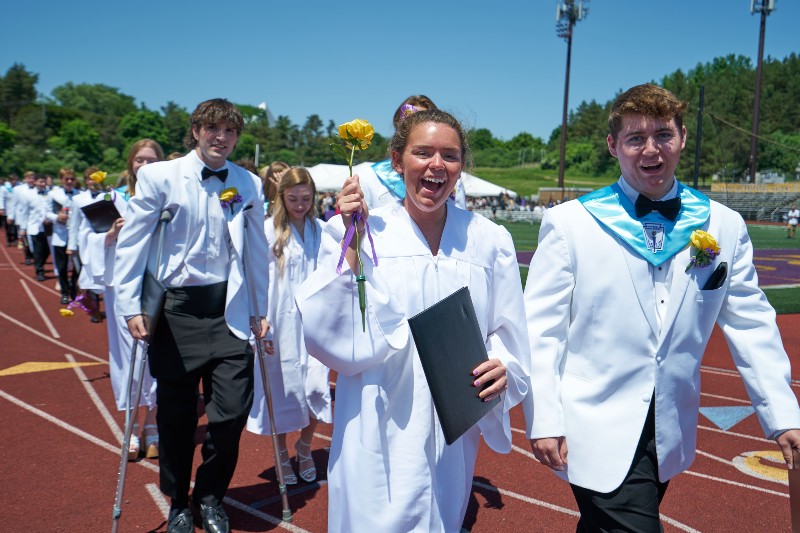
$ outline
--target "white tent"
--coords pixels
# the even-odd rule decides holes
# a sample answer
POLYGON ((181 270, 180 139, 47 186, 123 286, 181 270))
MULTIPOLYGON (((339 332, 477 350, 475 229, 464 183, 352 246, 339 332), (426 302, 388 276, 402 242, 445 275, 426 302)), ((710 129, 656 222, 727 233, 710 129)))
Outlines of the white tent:
MULTIPOLYGON (((341 188, 348 175, 348 165, 326 164, 322 163, 308 168, 314 182, 318 191, 323 192, 338 192, 341 188)), ((504 193, 511 197, 516 198, 518 193, 503 188, 466 172, 461 172, 461 179, 464 186, 466 195, 475 197, 494 196, 504 193)))
POLYGON ((471 174, 462 171, 461 178, 467 196, 478 197, 497 196, 504 193, 511 197, 515 198, 518 196, 516 192, 501 187, 471 174))

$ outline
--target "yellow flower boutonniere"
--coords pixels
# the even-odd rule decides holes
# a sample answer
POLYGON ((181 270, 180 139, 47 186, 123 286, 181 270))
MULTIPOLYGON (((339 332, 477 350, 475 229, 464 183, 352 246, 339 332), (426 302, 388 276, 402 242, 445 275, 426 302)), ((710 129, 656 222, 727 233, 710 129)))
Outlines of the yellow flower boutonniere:
POLYGON ((235 204, 239 204, 243 201, 242 197, 238 194, 238 190, 234 187, 223 190, 219 197, 220 203, 223 208, 230 208, 231 214, 232 216, 234 214, 235 204))
POLYGON ((691 268, 696 266, 702 268, 709 266, 712 262, 720 253, 720 248, 715 238, 707 232, 700 230, 694 230, 690 237, 690 244, 693 254, 690 261, 685 270, 687 273, 691 268))

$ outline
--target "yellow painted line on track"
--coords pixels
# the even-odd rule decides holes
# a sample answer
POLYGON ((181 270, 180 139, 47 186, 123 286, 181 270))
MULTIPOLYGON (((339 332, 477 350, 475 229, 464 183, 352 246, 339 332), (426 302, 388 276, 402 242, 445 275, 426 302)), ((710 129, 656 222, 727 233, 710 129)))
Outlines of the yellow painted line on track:
POLYGON ((98 362, 85 362, 81 363, 75 362, 27 362, 10 367, 0 371, 0 376, 7 376, 25 374, 39 372, 59 370, 67 369, 84 366, 92 366, 102 364, 98 362))

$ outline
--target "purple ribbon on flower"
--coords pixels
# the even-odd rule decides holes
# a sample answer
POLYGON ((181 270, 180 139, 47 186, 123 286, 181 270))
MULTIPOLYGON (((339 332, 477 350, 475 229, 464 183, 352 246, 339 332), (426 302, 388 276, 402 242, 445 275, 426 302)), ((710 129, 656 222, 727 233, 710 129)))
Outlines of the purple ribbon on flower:
POLYGON ((71 302, 68 304, 67 309, 72 310, 77 308, 89 314, 93 314, 96 309, 96 302, 87 296, 87 293, 83 293, 78 296, 71 302), (83 302, 87 302, 90 304, 88 306, 83 302))
MULTIPOLYGON (((341 254, 337 266, 336 274, 341 274, 343 263, 347 249, 356 231, 357 224, 361 221, 362 217, 361 212, 357 211, 353 216, 352 222, 345 235, 341 254)), ((365 221, 365 228, 372 250, 374 265, 378 267, 378 260, 368 221, 365 221)), ((360 252, 356 251, 359 255, 359 263, 360 261, 360 252)))

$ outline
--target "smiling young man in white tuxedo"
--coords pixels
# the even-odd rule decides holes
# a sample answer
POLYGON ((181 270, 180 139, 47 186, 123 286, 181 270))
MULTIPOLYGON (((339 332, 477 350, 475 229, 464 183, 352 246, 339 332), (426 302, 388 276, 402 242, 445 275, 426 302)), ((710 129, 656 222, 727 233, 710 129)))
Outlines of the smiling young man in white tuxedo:
POLYGON ((226 160, 233 151, 243 127, 243 118, 234 105, 221 98, 200 103, 192 114, 185 144, 192 150, 183 158, 146 165, 137 174, 136 194, 132 198, 117 243, 114 281, 118 293, 116 310, 126 318, 133 337, 140 340, 148 337, 141 311, 142 282, 146 269, 156 275, 168 289, 163 317, 149 342, 148 355, 152 375, 158 380, 157 393, 161 490, 173 499, 168 521, 168 532, 194 532, 189 493, 197 416, 197 389, 201 379, 208 424, 202 448, 203 463, 198 467, 191 501, 199 507, 205 532, 218 533, 231 530, 222 503, 237 463, 239 442, 253 399, 253 352, 249 342, 251 328, 260 337, 266 334, 267 274, 247 277, 256 286, 258 317, 251 317, 249 292, 244 282, 243 246, 245 242, 253 265, 267 265, 267 244, 263 228, 264 214, 260 178, 226 160), (156 264, 158 231, 165 231, 162 264, 156 264), (157 224, 164 210, 172 213, 172 220, 157 231, 157 224))
POLYGON ((715 323, 721 327, 766 436, 777 440, 788 465, 796 467, 792 449, 800 446, 800 409, 790 385, 790 367, 775 321, 775 313, 757 284, 751 244, 741 216, 677 181, 673 175, 687 136, 681 119, 686 105, 660 86, 640 85, 617 97, 609 118, 608 148, 621 166, 619 182, 546 211, 526 285, 525 300, 532 355, 531 391, 526 408, 528 434, 535 457, 570 483, 581 513, 577 531, 660 531, 659 506, 671 478, 689 467, 694 458, 700 395, 700 362, 715 323), (700 242, 701 252, 689 242, 700 242))

